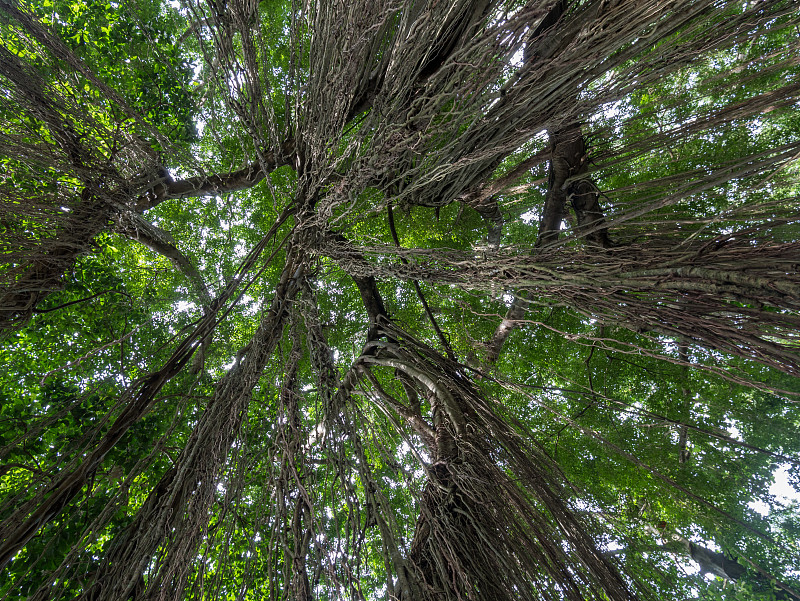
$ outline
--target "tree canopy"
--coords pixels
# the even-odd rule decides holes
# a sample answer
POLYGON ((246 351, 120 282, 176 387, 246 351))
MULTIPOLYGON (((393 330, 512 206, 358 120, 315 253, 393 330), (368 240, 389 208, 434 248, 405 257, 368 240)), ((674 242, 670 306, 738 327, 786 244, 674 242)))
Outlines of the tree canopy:
POLYGON ((800 459, 800 169, 800 10, 792 0, 58 0, 0 0, 0 492, 0 599, 540 600, 800 599, 800 507, 768 492, 777 473, 797 488, 800 459))

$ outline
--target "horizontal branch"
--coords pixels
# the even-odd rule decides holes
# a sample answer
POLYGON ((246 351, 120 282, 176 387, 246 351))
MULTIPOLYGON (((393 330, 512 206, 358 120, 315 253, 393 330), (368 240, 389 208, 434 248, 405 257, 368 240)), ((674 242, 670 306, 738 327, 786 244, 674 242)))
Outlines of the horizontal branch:
POLYGON ((265 154, 265 160, 253 162, 241 169, 227 173, 197 176, 175 181, 167 175, 158 183, 139 197, 135 204, 135 209, 140 212, 150 209, 166 200, 225 194, 250 188, 256 185, 269 173, 281 166, 293 164, 291 160, 294 155, 295 145, 294 140, 290 139, 281 145, 281 153, 276 158, 275 153, 271 151, 265 154))

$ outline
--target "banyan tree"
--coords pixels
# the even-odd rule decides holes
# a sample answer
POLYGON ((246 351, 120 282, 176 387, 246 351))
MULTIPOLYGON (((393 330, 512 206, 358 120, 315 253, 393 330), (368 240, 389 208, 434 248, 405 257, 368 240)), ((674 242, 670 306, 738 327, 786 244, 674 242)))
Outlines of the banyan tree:
POLYGON ((800 8, 789 0, 0 0, 0 591, 0 600, 312 599, 471 600, 800 599, 800 510, 792 490, 800 463, 800 200, 800 8))

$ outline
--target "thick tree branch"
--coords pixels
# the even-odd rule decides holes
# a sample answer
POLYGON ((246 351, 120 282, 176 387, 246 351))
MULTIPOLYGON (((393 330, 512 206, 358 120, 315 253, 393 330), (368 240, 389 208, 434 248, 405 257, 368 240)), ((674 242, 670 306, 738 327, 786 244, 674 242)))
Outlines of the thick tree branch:
POLYGON ((157 253, 169 259, 173 264, 191 283, 195 293, 203 306, 208 308, 211 304, 212 299, 207 286, 196 266, 178 249, 172 236, 167 232, 148 222, 137 213, 128 213, 118 216, 116 230, 120 234, 140 243, 157 253))
POLYGON ((723 553, 717 552, 692 542, 679 535, 675 534, 670 541, 660 546, 664 549, 673 553, 681 553, 686 554, 699 565, 703 574, 712 574, 719 577, 735 581, 741 578, 746 572, 746 568, 733 559, 729 559, 723 553))
MULTIPOLYGON (((555 244, 558 240, 566 209, 567 194, 564 187, 569 177, 585 171, 585 147, 579 124, 574 124, 549 135, 552 155, 550 161, 548 190, 546 196, 535 247, 542 248, 555 244)), ((507 338, 516 327, 526 312, 526 298, 518 293, 514 299, 506 315, 496 329, 494 335, 487 345, 487 362, 491 364, 496 362, 507 338)))
POLYGON ((352 276, 362 298, 362 301, 368 313, 370 324, 367 337, 367 342, 377 340, 379 336, 378 324, 380 316, 388 318, 388 314, 380 294, 377 287, 377 282, 373 276, 363 276, 352 276))
POLYGON ((441 401, 449 419, 458 434, 465 432, 466 420, 461 408, 450 390, 432 374, 406 360, 390 357, 382 357, 364 356, 363 361, 368 364, 375 364, 393 368, 398 371, 404 373, 409 377, 418 382, 436 396, 441 401))
POLYGON ((393 409, 408 422, 411 426, 420 436, 431 452, 435 452, 435 430, 426 422, 422 416, 418 405, 413 409, 408 407, 400 402, 387 392, 383 388, 373 373, 368 368, 363 368, 362 372, 369 381, 379 396, 393 409))
POLYGON ((502 349, 503 344, 511 333, 519 324, 524 317, 527 307, 527 302, 522 294, 518 294, 514 298, 505 316, 497 327, 493 336, 487 345, 487 361, 490 365, 496 362, 502 349))
MULTIPOLYGON (((554 244, 559 240, 562 222, 566 213, 566 203, 569 199, 576 213, 578 224, 576 230, 588 240, 606 248, 613 245, 608 236, 607 228, 603 228, 604 218, 599 206, 599 192, 589 179, 573 179, 587 171, 585 142, 579 124, 572 124, 550 135, 552 154, 550 161, 548 188, 535 248, 543 248, 554 244)), ((487 345, 487 362, 492 363, 497 361, 504 343, 526 313, 526 297, 520 294, 515 297, 510 308, 487 345)))
POLYGON ((605 225, 605 218, 599 202, 601 194, 594 182, 588 178, 583 178, 567 183, 567 196, 576 215, 577 223, 574 229, 577 235, 582 237, 589 242, 603 248, 611 248, 615 245, 608 235, 608 229, 605 225))
MULTIPOLYGON (((702 574, 709 574, 732 581, 738 581, 748 573, 747 567, 734 558, 727 557, 724 553, 718 552, 688 540, 677 532, 673 532, 665 536, 664 532, 651 525, 646 525, 647 530, 667 541, 657 547, 671 553, 687 555, 700 567, 702 574)), ((756 571, 755 579, 763 581, 769 581, 776 587, 775 596, 776 600, 800 599, 800 594, 784 583, 776 579, 757 564, 746 558, 741 559, 756 571)))
POLYGON ((135 210, 140 212, 153 208, 165 200, 225 194, 250 188, 259 183, 267 174, 281 166, 294 164, 292 160, 295 146, 294 141, 290 139, 282 144, 280 155, 276 157, 274 152, 270 151, 265 154, 265 162, 254 162, 239 170, 221 174, 203 175, 175 181, 165 171, 160 182, 142 194, 135 202, 135 210))
MULTIPOLYGON (((561 223, 564 216, 566 197, 563 187, 568 177, 575 174, 580 166, 585 167, 582 163, 585 155, 585 149, 579 125, 575 124, 554 133, 550 131, 550 164, 548 188, 535 246, 539 248, 552 244, 558 239, 561 223)), ((526 45, 524 57, 525 64, 529 67, 540 59, 554 54, 557 48, 572 40, 572 35, 549 36, 543 35, 556 25, 567 9, 568 0, 557 0, 533 32, 530 40, 526 45)), ((506 315, 497 328, 487 347, 487 361, 491 364, 497 361, 503 345, 506 340, 526 312, 526 298, 516 295, 506 315)), ((538 159, 537 155, 527 160, 532 161, 538 159)))
POLYGON ((63 225, 46 248, 16 270, 20 273, 10 284, 0 291, 0 331, 10 329, 25 323, 36 310, 37 304, 54 291, 61 289, 63 285, 62 280, 64 273, 73 266, 77 258, 89 250, 92 239, 106 229, 111 221, 113 210, 107 205, 97 201, 86 191, 80 200, 68 215, 63 225))
POLYGON ((537 249, 554 244, 558 239, 565 214, 567 197, 566 185, 567 179, 586 172, 586 163, 585 158, 586 150, 579 124, 572 124, 549 135, 552 151, 550 166, 548 188, 536 243, 537 249))

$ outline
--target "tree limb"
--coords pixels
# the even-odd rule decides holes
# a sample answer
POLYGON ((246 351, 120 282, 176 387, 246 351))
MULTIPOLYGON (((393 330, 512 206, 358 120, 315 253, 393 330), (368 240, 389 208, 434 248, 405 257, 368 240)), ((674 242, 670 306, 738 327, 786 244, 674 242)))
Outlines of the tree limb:
POLYGON ((191 283, 195 293, 204 307, 210 307, 212 299, 207 286, 196 266, 178 249, 171 235, 166 231, 148 222, 138 214, 130 212, 117 217, 116 231, 130 239, 138 242, 157 253, 169 259, 173 264, 191 283))
MULTIPOLYGON (((594 241, 606 248, 611 245, 607 232, 607 228, 598 230, 597 226, 603 223, 603 215, 599 208, 596 186, 592 186, 588 180, 580 179, 572 185, 567 181, 587 171, 585 142, 579 124, 574 123, 550 134, 551 154, 547 192, 535 248, 543 248, 554 245, 560 237, 561 224, 565 216, 567 199, 571 200, 578 219, 578 229, 586 232, 587 239, 594 241)), ((524 294, 517 294, 514 299, 506 315, 496 329, 494 335, 487 345, 487 362, 495 364, 507 338, 525 315, 527 302, 524 294)))
POLYGON ((422 418, 418 405, 415 410, 401 403, 391 395, 385 391, 373 373, 368 369, 363 369, 362 371, 379 396, 386 402, 401 416, 405 419, 420 436, 431 452, 435 452, 435 430, 422 418))
POLYGON ((265 162, 256 161, 239 170, 227 173, 197 176, 175 181, 164 170, 161 181, 141 195, 135 202, 135 210, 141 212, 153 208, 165 200, 225 194, 253 187, 261 181, 268 173, 284 165, 293 165, 292 159, 295 148, 294 140, 290 139, 281 145, 281 154, 276 157, 274 152, 270 151, 265 154, 265 162))

